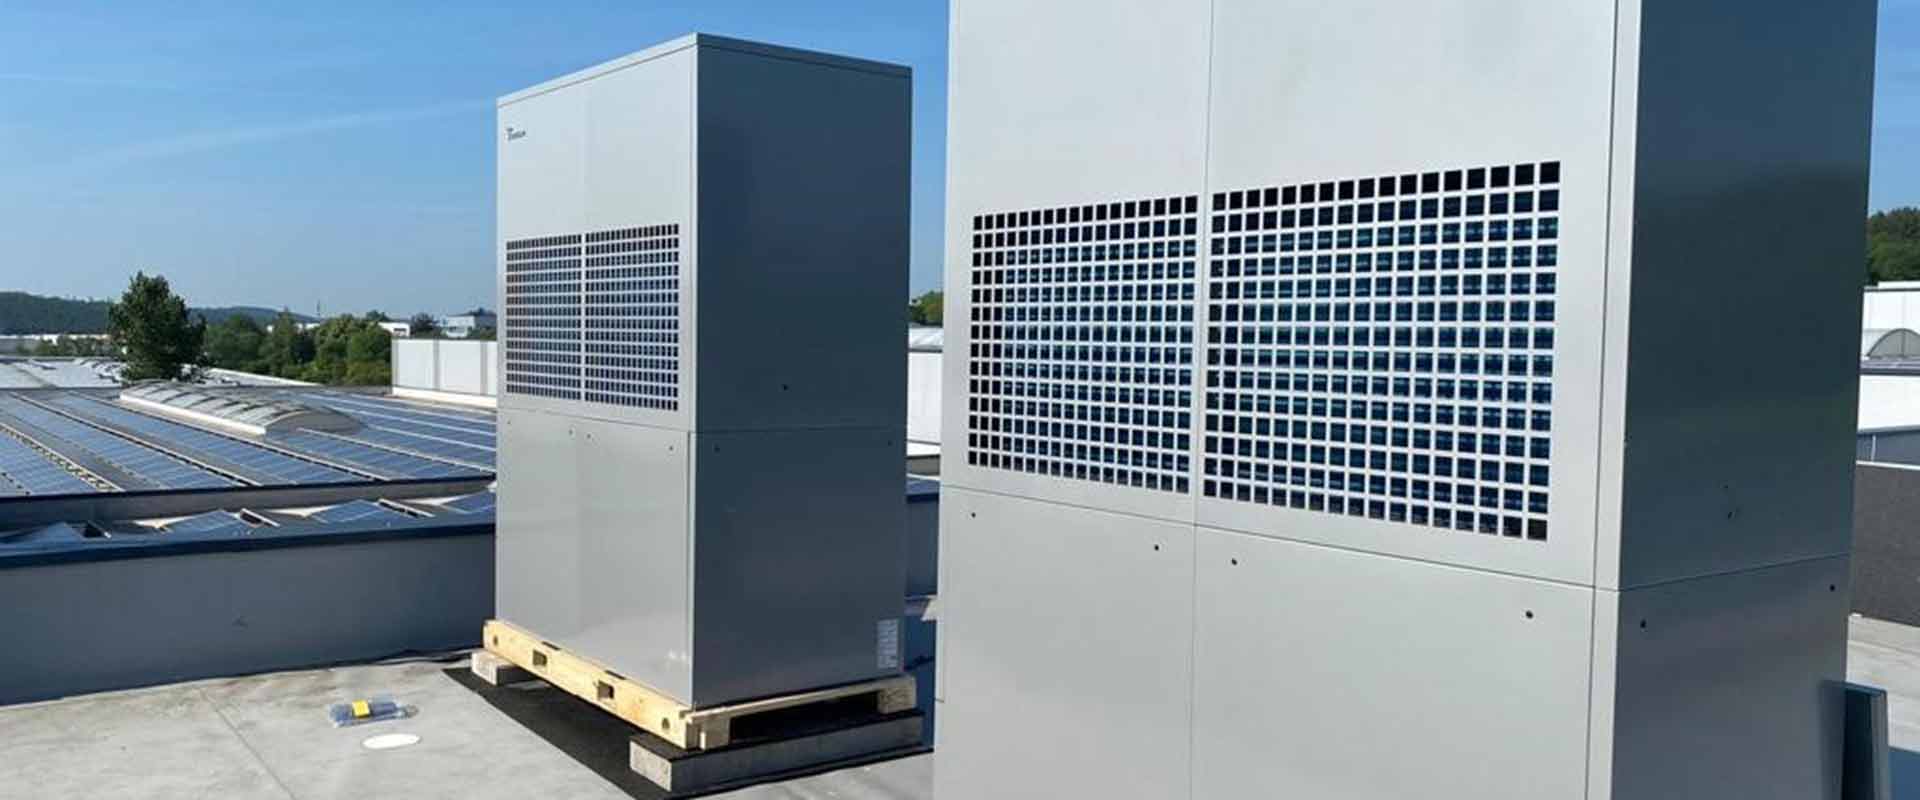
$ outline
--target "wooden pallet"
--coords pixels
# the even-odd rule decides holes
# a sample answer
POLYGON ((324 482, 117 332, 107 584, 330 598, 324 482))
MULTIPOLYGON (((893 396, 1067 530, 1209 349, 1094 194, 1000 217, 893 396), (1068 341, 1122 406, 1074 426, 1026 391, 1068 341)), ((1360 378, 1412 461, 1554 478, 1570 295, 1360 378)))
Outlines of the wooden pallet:
MULTIPOLYGON (((870 681, 721 706, 695 708, 505 622, 491 619, 482 629, 485 652, 600 708, 684 750, 700 750, 724 747, 732 741, 732 726, 736 721, 764 713, 807 705, 872 695, 877 713, 887 714, 914 709, 916 705, 916 685, 911 675, 898 675, 870 681)), ((512 671, 502 672, 503 665, 476 652, 473 673, 492 683, 514 682, 512 671)))

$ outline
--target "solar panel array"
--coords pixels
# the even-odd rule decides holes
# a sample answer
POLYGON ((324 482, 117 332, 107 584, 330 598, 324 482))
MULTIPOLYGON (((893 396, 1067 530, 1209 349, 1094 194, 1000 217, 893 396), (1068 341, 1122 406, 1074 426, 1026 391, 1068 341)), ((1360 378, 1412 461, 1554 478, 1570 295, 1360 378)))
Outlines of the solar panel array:
POLYGON ((243 535, 250 532, 254 528, 231 513, 224 511, 212 511, 186 518, 166 525, 164 530, 170 533, 179 533, 213 535, 243 535))
POLYGON ((356 522, 374 520, 403 521, 410 519, 408 516, 373 502, 364 500, 357 500, 320 511, 308 517, 311 521, 331 523, 356 522))
MULTIPOLYGON (((496 464, 496 442, 491 414, 433 407, 341 392, 308 390, 256 392, 238 396, 289 400, 346 413, 363 426, 356 430, 334 433, 301 430, 276 433, 258 439, 205 428, 122 405, 105 395, 54 391, 0 394, 0 411, 10 414, 26 435, 129 490, 217 488, 252 483, 268 486, 293 486, 397 480, 488 477, 496 464)), ((96 490, 94 486, 67 473, 69 467, 16 440, 0 477, 0 496, 96 490)))
POLYGON ((365 480, 359 476, 310 461, 297 458, 241 440, 121 408, 103 400, 75 395, 64 395, 53 401, 63 408, 98 422, 125 430, 179 452, 210 463, 218 463, 264 485, 337 483, 365 480))
POLYGON ((218 488, 238 485, 234 481, 127 438, 96 428, 15 397, 0 398, 0 409, 22 421, 63 439, 93 456, 168 489, 218 488))
POLYGON ((496 507, 496 496, 494 492, 488 491, 460 497, 442 504, 445 508, 469 514, 477 514, 492 513, 496 507))
POLYGON ((303 402, 324 406, 349 414, 364 426, 361 431, 337 435, 376 446, 415 454, 491 471, 496 467, 496 440, 492 418, 444 410, 428 410, 393 401, 337 394, 299 396, 303 402))
POLYGON ((0 496, 80 494, 99 491, 96 487, 46 458, 43 454, 9 435, 0 431, 0 496))
POLYGON ((268 434, 266 441, 316 456, 328 461, 353 467, 387 479, 417 479, 483 476, 487 471, 434 460, 407 453, 375 446, 335 435, 304 431, 268 434))

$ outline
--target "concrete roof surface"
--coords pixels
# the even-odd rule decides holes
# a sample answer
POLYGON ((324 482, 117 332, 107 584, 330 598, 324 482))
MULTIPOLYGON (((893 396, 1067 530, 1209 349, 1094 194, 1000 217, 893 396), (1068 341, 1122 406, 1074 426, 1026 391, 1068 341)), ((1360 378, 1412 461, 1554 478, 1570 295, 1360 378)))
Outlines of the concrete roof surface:
MULTIPOLYGON (((441 663, 419 662, 303 671, 189 683, 0 708, 0 763, 6 765, 0 797, 178 798, 507 798, 511 797, 624 798, 624 794, 444 675, 441 663), (421 709, 409 720, 335 729, 324 718, 328 703, 384 692, 421 709), (362 740, 382 733, 413 733, 422 739, 412 747, 376 752, 361 748, 362 740)), ((1851 629, 1849 678, 1888 690, 1894 798, 1920 800, 1920 628, 1855 617, 1851 629)), ((926 800, 932 796, 933 755, 923 755, 717 795, 732 800, 926 800)))
MULTIPOLYGON (((291 672, 193 682, 0 708, 0 797, 313 799, 317 798, 513 798, 544 797, 619 800, 628 796, 443 674, 446 663, 414 662, 291 672), (385 693, 420 710, 413 718, 337 729, 325 717, 328 704, 385 693), (367 738, 391 732, 419 735, 416 746, 371 752, 360 745, 367 738)), ((932 757, 924 755, 712 796, 734 800, 888 800, 931 797, 932 757)))

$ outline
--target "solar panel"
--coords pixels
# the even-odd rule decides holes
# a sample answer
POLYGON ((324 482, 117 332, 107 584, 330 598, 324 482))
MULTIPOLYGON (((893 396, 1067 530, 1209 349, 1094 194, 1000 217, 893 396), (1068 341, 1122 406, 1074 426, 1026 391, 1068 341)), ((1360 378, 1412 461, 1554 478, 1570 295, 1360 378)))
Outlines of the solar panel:
POLYGON ((406 404, 373 398, 349 397, 332 394, 289 394, 303 402, 328 406, 362 419, 377 418, 388 421, 407 421, 431 426, 455 428, 491 437, 495 426, 492 416, 445 410, 427 410, 406 404))
POLYGON ((937 497, 941 486, 940 482, 921 478, 908 478, 906 482, 906 494, 908 498, 925 497, 937 497))
POLYGON ((313 521, 331 523, 353 522, 374 520, 403 521, 411 518, 406 515, 367 500, 355 500, 350 502, 320 511, 308 517, 313 521))
POLYGON ((496 505, 496 496, 494 492, 488 491, 461 497, 442 504, 446 508, 470 514, 480 514, 494 512, 496 505))
POLYGON ((348 411, 366 426, 456 442, 491 451, 496 450, 496 440, 492 431, 480 432, 458 427, 452 427, 348 411))
POLYGON ((15 418, 53 434, 126 471, 169 489, 212 488, 237 485, 233 481, 124 437, 106 432, 15 398, 3 398, 0 407, 15 418))
POLYGON ((85 530, 79 525, 62 522, 33 528, 0 532, 0 546, 79 542, 87 538, 85 530))
POLYGON ((330 435, 303 431, 269 434, 268 441, 331 461, 352 466, 389 479, 408 479, 483 476, 487 471, 432 460, 330 435))
POLYGON ((10 436, 0 433, 0 495, 34 494, 39 495, 81 494, 98 492, 98 488, 51 461, 39 452, 10 436))
POLYGON ((484 448, 442 439, 432 435, 413 433, 385 427, 368 427, 356 432, 337 434, 344 437, 390 449, 396 449, 439 459, 450 460, 491 471, 495 465, 495 451, 491 448, 484 448))
POLYGON ((309 484, 364 481, 362 477, 337 469, 291 456, 238 439, 124 409, 103 400, 68 395, 54 401, 63 407, 94 420, 124 429, 199 459, 231 467, 236 472, 264 485, 309 484))
POLYGON ((186 518, 166 525, 163 529, 170 533, 219 534, 243 535, 250 532, 253 526, 249 525, 234 515, 224 511, 212 511, 186 518))

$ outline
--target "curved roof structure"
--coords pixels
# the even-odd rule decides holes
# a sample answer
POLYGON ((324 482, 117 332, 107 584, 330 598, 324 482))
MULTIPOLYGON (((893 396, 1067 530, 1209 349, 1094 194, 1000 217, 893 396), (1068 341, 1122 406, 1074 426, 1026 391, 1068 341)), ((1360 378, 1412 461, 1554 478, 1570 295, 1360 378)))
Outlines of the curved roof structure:
POLYGON ((1890 329, 1867 329, 1862 332, 1861 352, 1860 356, 1863 360, 1895 358, 1920 358, 1920 334, 1908 328, 1894 328, 1890 329))
POLYGON ((258 435, 304 430, 319 431, 353 431, 361 427, 355 419, 335 409, 284 400, 207 392, 188 385, 166 382, 154 382, 127 388, 120 393, 120 402, 142 409, 177 418, 258 435))

